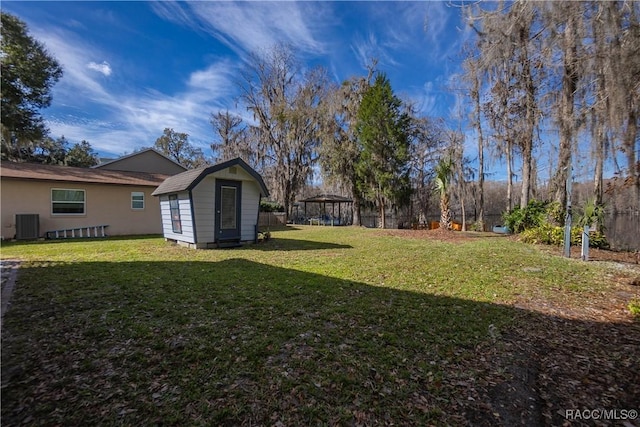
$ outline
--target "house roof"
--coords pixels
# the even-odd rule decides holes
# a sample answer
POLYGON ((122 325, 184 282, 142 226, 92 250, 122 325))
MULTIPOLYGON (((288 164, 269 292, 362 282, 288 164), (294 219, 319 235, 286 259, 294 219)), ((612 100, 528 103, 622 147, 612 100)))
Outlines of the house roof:
POLYGON ((0 177, 5 178, 31 180, 65 182, 88 183, 145 186, 151 186, 155 187, 162 183, 169 175, 139 172, 108 170, 40 164, 36 163, 20 163, 3 161, 0 165, 0 177))
POLYGON ((153 148, 148 148, 143 150, 142 150, 126 155, 122 156, 118 158, 109 160, 94 166, 91 168, 99 169, 112 164, 120 162, 123 160, 138 156, 144 153, 148 152, 152 152, 165 159, 173 163, 178 166, 184 170, 187 170, 187 168, 173 159, 161 153, 153 148))
POLYGON ((206 166, 190 170, 167 178, 151 195, 157 196, 165 194, 192 190, 202 179, 211 174, 233 166, 240 166, 256 180, 260 187, 262 195, 268 196, 269 193, 261 176, 245 162, 241 158, 237 158, 211 166, 206 166))

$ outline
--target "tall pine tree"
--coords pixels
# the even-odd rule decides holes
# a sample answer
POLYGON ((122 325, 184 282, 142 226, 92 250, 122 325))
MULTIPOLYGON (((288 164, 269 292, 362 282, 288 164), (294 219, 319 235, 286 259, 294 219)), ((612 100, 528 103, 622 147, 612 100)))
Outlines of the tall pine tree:
POLYGON ((381 228, 386 228, 385 212, 388 207, 405 205, 409 199, 410 190, 409 169, 408 165, 409 157, 409 145, 410 117, 402 108, 402 101, 394 95, 389 81, 383 73, 377 75, 374 84, 368 88, 364 95, 358 112, 357 129, 358 140, 362 147, 362 152, 355 167, 357 182, 362 194, 376 206, 379 211, 381 228))

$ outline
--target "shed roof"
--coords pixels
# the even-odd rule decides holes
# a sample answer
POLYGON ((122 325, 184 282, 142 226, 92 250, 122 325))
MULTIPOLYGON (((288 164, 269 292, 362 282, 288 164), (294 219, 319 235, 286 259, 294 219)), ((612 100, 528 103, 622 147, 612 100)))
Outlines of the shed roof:
POLYGON ((317 203, 353 203, 352 199, 342 196, 327 194, 321 194, 306 199, 300 200, 300 202, 317 203))
POLYGON ((240 166, 256 180, 260 187, 262 195, 268 196, 269 193, 261 176, 245 162, 241 158, 237 158, 211 166, 206 166, 190 170, 167 178, 151 195, 157 196, 165 194, 191 190, 207 176, 211 174, 228 168, 234 166, 240 166))
POLYGON ((51 165, 32 163, 21 163, 2 161, 0 169, 0 176, 4 178, 49 181, 106 184, 149 186, 155 187, 164 181, 169 176, 163 174, 139 172, 109 170, 51 165))

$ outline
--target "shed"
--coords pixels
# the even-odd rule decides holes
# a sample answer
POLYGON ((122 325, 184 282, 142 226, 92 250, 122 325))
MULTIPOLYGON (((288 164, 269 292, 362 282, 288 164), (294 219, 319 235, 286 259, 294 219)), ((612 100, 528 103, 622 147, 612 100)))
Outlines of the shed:
POLYGON ((163 232, 165 239, 194 248, 211 248, 237 246, 244 243, 257 241, 259 207, 261 198, 269 194, 261 176, 242 159, 236 158, 216 165, 197 168, 173 176, 165 180, 152 194, 159 197, 161 210, 163 232))

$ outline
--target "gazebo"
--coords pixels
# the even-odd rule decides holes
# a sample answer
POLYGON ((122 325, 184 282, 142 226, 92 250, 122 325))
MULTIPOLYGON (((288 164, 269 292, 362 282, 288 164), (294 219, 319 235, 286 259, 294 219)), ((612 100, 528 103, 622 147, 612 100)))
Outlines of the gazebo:
POLYGON ((318 225, 343 225, 341 219, 341 205, 346 204, 348 205, 353 203, 352 199, 342 196, 326 194, 322 194, 305 199, 299 201, 300 203, 304 203, 304 214, 307 219, 307 203, 318 203, 321 207, 322 217, 315 220, 314 219, 308 219, 311 226, 316 220, 318 225), (326 204, 331 204, 331 218, 326 218, 327 214, 326 204), (336 224, 335 217, 335 205, 338 204, 338 218, 339 220, 336 224))

